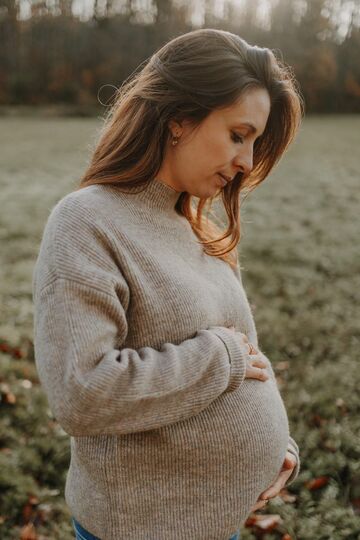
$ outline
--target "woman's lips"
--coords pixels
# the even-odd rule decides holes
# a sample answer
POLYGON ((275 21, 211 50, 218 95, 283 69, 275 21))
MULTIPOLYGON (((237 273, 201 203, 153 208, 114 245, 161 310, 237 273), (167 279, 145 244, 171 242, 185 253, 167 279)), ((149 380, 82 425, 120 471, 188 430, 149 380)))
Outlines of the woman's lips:
POLYGON ((226 184, 231 181, 231 178, 227 176, 222 173, 217 173, 221 179, 222 181, 222 185, 224 186, 228 185, 226 184))
POLYGON ((227 184, 227 180, 219 173, 217 173, 221 183, 222 187, 225 187, 227 184))

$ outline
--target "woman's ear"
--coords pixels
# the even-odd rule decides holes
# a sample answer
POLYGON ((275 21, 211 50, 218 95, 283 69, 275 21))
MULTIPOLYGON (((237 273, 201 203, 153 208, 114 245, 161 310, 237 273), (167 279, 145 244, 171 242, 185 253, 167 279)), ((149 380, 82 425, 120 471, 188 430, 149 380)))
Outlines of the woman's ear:
POLYGON ((181 134, 183 129, 182 124, 181 122, 174 120, 170 120, 168 123, 168 127, 170 132, 172 136, 179 137, 181 134))

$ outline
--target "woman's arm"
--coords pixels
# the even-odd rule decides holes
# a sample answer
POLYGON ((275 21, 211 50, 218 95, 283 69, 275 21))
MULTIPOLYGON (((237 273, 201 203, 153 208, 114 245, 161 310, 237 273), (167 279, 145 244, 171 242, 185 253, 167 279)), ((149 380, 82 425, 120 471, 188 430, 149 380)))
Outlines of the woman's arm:
POLYGON ((47 394, 51 410, 66 432, 74 436, 84 436, 100 434, 123 434, 154 429, 183 420, 200 412, 225 391, 236 390, 245 378, 247 346, 239 344, 239 339, 229 329, 222 327, 201 330, 179 344, 165 343, 157 350, 147 345, 137 350, 123 347, 128 331, 126 308, 129 302, 128 286, 111 255, 111 247, 106 239, 106 233, 98 227, 97 218, 86 211, 76 202, 70 201, 56 208, 48 220, 33 277, 35 358, 40 380, 47 394))

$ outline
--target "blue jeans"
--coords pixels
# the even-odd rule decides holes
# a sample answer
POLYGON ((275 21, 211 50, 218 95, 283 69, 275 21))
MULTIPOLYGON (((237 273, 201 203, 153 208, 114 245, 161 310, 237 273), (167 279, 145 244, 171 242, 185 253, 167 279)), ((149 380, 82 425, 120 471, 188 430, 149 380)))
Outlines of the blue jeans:
MULTIPOLYGON (((72 524, 75 532, 76 540, 100 540, 100 539, 89 532, 80 525, 74 517, 72 517, 72 524)), ((240 540, 240 531, 238 531, 228 540, 240 540)))

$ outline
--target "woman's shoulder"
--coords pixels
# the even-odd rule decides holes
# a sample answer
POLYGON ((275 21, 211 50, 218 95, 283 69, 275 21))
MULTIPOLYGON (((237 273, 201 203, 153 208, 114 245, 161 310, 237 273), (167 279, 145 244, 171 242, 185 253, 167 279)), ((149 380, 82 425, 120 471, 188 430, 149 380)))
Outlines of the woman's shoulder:
POLYGON ((112 186, 96 184, 77 189, 66 194, 54 204, 49 213, 46 228, 54 227, 66 230, 89 228, 93 230, 96 228, 108 228, 112 216, 116 214, 119 218, 123 212, 126 213, 126 208, 121 197, 112 186))
POLYGON ((96 185, 92 185, 68 193, 58 200, 50 210, 43 230, 42 241, 42 247, 49 246, 52 252, 61 254, 70 250, 79 254, 80 251, 97 249, 101 245, 109 243, 109 222, 106 218, 111 212, 107 198, 107 190, 105 186, 96 185))
POLYGON ((111 200, 113 198, 111 190, 111 186, 96 184, 83 187, 79 189, 76 189, 66 194, 60 199, 56 203, 53 208, 53 211, 60 213, 69 208, 77 207, 85 212, 95 212, 99 213, 105 210, 106 213, 106 202, 111 200))
POLYGON ((102 186, 90 186, 69 193, 62 197, 51 210, 44 228, 39 252, 34 271, 37 286, 39 290, 45 287, 54 280, 54 276, 67 279, 76 279, 83 282, 87 276, 93 282, 100 273, 93 261, 102 261, 102 266, 117 269, 111 258, 113 239, 109 231, 108 226, 101 217, 99 210, 103 213, 107 212, 102 186))

